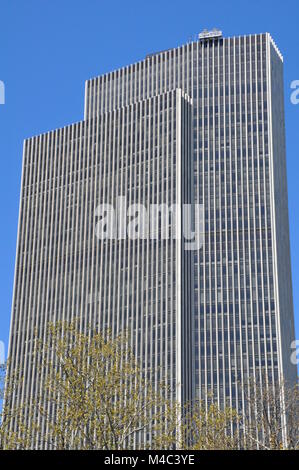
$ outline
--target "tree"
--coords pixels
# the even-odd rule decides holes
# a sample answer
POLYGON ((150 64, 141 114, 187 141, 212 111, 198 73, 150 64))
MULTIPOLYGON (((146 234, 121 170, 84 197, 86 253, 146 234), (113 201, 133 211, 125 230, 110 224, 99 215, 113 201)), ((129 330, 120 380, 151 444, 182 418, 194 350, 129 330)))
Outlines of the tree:
POLYGON ((243 445, 247 448, 255 448, 267 450, 295 449, 299 449, 299 412, 298 408, 299 398, 299 393, 298 384, 291 386, 281 379, 275 382, 267 380, 265 373, 260 380, 249 378, 244 388, 244 392, 247 408, 246 415, 242 419, 242 425, 245 440, 243 445))
POLYGON ((2 407, 0 414, 0 449, 25 449, 29 447, 33 436, 37 429, 37 428, 33 422, 31 426, 26 425, 25 417, 31 407, 21 404, 16 406, 13 402, 13 397, 16 390, 19 390, 23 381, 19 371, 10 372, 9 363, 0 366, 0 400, 2 407))
POLYGON ((267 382, 265 378, 259 383, 250 378, 244 390, 246 406, 246 415, 242 416, 230 406, 220 406, 210 395, 204 400, 182 406, 173 399, 173 391, 164 383, 157 384, 153 379, 154 371, 141 369, 129 346, 127 333, 114 334, 110 331, 101 332, 90 327, 87 334, 82 332, 78 321, 70 322, 49 323, 44 340, 37 335, 31 360, 39 367, 40 378, 39 382, 40 392, 36 399, 26 394, 21 371, 11 371, 10 367, 0 369, 0 399, 3 398, 4 377, 7 373, 5 401, 0 421, 0 448, 11 449, 103 449, 110 450, 150 448, 155 449, 183 449, 194 450, 217 449, 298 449, 298 386, 290 388, 281 382, 275 385, 267 382))
POLYGON ((49 324, 45 343, 37 339, 33 360, 40 364, 41 384, 42 393, 34 403, 29 396, 24 402, 22 409, 17 413, 8 413, 9 407, 6 408, 4 445, 8 447, 25 448, 72 449, 134 449, 151 447, 156 448, 169 448, 177 444, 178 437, 177 430, 179 419, 178 406, 171 399, 170 388, 161 383, 159 389, 153 389, 151 371, 145 372, 141 370, 128 345, 127 334, 120 334, 114 337, 110 330, 104 334, 94 329, 89 330, 88 334, 82 333, 77 323, 60 322, 55 324, 49 324), (30 423, 30 433, 16 425, 16 418, 20 424, 21 416, 24 422, 30 423), (12 422, 19 432, 7 432, 12 422))
POLYGON ((220 407, 213 397, 208 397, 207 401, 201 400, 192 405, 186 414, 187 442, 187 448, 190 450, 231 450, 239 448, 239 437, 237 431, 237 427, 240 417, 234 409, 228 406, 220 407))
POLYGON ((1 403, 4 397, 4 392, 5 374, 6 366, 4 364, 0 364, 0 401, 1 403))

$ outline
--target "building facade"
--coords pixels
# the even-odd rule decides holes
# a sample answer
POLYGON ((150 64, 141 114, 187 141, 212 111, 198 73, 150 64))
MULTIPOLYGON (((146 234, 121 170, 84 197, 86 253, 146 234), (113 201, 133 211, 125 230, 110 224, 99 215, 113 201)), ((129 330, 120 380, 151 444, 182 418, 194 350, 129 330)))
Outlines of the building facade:
POLYGON ((79 314, 83 327, 89 323, 118 331, 129 327, 134 352, 145 368, 162 367, 162 373, 176 391, 173 396, 182 402, 193 398, 206 399, 211 392, 220 404, 228 403, 242 412, 246 409, 245 385, 249 377, 275 382, 284 379, 294 383, 297 368, 290 362, 290 345, 294 337, 294 326, 290 259, 283 96, 283 58, 269 33, 223 39, 218 32, 213 32, 183 46, 149 55, 142 61, 87 81, 85 93, 85 114, 84 121, 26 140, 24 144, 22 183, 10 346, 11 366, 22 366, 25 379, 23 388, 13 398, 19 404, 25 396, 35 395, 41 377, 37 378, 36 366, 31 359, 34 331, 43 332, 48 321, 69 320, 79 314), (177 237, 163 238, 158 222, 156 238, 147 234, 131 238, 116 225, 112 236, 99 240, 99 205, 111 204, 115 207, 125 202, 130 207, 135 204, 198 205, 203 210, 202 244, 193 250, 185 250, 181 221, 174 228, 177 237))

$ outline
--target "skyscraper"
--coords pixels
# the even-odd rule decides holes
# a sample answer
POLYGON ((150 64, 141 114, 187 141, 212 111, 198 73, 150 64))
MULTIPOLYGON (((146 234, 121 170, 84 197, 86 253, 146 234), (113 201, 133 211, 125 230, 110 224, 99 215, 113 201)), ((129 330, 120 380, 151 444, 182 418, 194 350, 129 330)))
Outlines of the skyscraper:
MULTIPOLYGON (((175 386, 174 397, 183 402, 194 397, 205 399, 211 391, 221 404, 227 402, 241 412, 245 407, 244 384, 248 378, 295 381, 296 367, 290 363, 290 345, 294 335, 285 152, 282 56, 269 33, 224 39, 217 30, 200 34, 198 40, 180 47, 148 55, 144 60, 87 81, 85 92, 85 114, 84 121, 26 140, 24 144, 22 183, 10 347, 11 367, 22 366, 25 382, 13 399, 20 404, 25 395, 34 397, 43 378, 37 377, 36 366, 31 356, 35 328, 42 336, 47 322, 81 316, 83 329, 89 323, 118 331, 127 327, 131 333, 133 350, 145 368, 160 366, 170 384, 175 386), (139 237, 129 236, 126 217, 134 217, 134 204, 151 205, 199 205, 203 211, 202 244, 191 250, 185 249, 180 218, 166 224, 181 236, 163 237, 161 227, 164 208, 160 208, 155 237, 144 231, 139 237), (117 222, 107 206, 108 220, 113 221, 111 234, 102 240, 98 232, 104 204, 116 207, 117 222), (119 220, 125 215, 124 228, 119 220)), ((196 223, 193 208, 190 217, 196 223)))

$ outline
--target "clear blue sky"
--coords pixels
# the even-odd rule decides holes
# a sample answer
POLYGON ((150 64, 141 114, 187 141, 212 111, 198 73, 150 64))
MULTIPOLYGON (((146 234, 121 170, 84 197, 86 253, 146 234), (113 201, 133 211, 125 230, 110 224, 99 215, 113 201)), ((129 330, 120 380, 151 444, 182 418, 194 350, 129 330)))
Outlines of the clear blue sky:
POLYGON ((218 27, 227 36, 270 31, 284 56, 285 62, 285 89, 289 199, 294 299, 298 339, 299 335, 299 248, 296 242, 299 238, 298 174, 299 170, 298 140, 299 122, 299 106, 290 103, 290 83, 299 78, 299 0, 253 0, 249 2, 232 0, 183 0, 114 1, 110 0, 1 0, 0 5, 0 79, 6 84, 6 105, 0 105, 0 148, 1 168, 0 201, 1 205, 0 340, 8 343, 16 241, 23 139, 82 119, 84 106, 84 80, 142 59, 147 53, 177 46, 186 42, 190 36, 206 28, 218 27))

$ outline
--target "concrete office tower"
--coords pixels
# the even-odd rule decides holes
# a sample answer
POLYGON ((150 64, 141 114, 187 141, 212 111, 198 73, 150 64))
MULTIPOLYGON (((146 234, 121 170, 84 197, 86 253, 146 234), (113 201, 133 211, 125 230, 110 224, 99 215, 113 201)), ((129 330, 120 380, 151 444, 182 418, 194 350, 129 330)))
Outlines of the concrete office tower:
POLYGON ((223 39, 220 32, 212 31, 181 47, 148 55, 144 60, 86 82, 85 113, 84 121, 25 141, 18 241, 10 346, 12 366, 23 366, 26 380, 17 400, 21 400, 24 393, 35 393, 38 386, 35 367, 30 361, 34 327, 43 330, 48 320, 69 319, 79 312, 85 325, 89 322, 118 329, 130 325, 136 353, 147 366, 164 365, 177 389, 176 397, 182 400, 195 396, 204 399, 211 390, 220 403, 227 401, 241 412, 246 406, 243 385, 249 376, 263 379, 295 381, 296 367, 290 363, 290 344, 294 337, 294 329, 289 237, 284 124, 282 56, 268 33, 223 39), (117 196, 126 196, 130 203, 173 202, 194 202, 204 207, 204 242, 202 247, 187 254, 178 241, 122 240, 101 242, 95 237, 96 207, 101 203, 115 204, 117 196))
POLYGON ((43 336, 48 322, 60 320, 70 321, 79 314, 83 331, 90 325, 104 331, 109 329, 117 333, 129 330, 132 349, 146 370, 155 371, 154 380, 166 382, 174 392, 172 397, 182 402, 191 399, 194 393, 193 345, 189 337, 193 315, 193 252, 184 248, 183 224, 182 215, 171 212, 172 205, 191 204, 193 195, 192 137, 191 99, 177 89, 108 111, 92 119, 29 139, 25 143, 14 306, 10 353, 12 369, 20 365, 24 374, 24 385, 15 396, 13 406, 21 404, 25 397, 31 401, 35 398, 44 379, 43 373, 37 373, 37 357, 33 358, 32 351, 36 330, 43 336), (150 218, 151 208, 157 209, 150 218))

